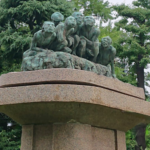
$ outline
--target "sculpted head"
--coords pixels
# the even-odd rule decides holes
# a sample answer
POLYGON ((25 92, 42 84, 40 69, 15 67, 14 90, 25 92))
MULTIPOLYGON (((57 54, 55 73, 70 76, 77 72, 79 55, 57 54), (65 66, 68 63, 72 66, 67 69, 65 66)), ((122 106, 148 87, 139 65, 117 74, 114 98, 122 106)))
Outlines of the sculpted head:
POLYGON ((103 38, 102 37, 101 42, 102 46, 105 48, 109 47, 112 43, 112 39, 108 36, 103 38))
POLYGON ((56 26, 61 22, 64 20, 64 16, 59 12, 56 12, 52 14, 51 17, 51 18, 55 25, 56 26))
POLYGON ((83 14, 80 12, 75 12, 71 15, 76 19, 77 24, 79 25, 83 23, 83 14))
POLYGON ((95 19, 91 16, 85 16, 84 19, 84 24, 87 26, 92 26, 90 27, 94 26, 95 22, 95 19))
POLYGON ((49 21, 45 21, 43 24, 42 29, 43 32, 50 32, 48 33, 53 32, 54 32, 55 26, 53 22, 49 21))
POLYGON ((67 28, 74 28, 76 25, 76 19, 74 17, 70 16, 68 17, 67 17, 65 21, 65 26, 66 24, 67 28))

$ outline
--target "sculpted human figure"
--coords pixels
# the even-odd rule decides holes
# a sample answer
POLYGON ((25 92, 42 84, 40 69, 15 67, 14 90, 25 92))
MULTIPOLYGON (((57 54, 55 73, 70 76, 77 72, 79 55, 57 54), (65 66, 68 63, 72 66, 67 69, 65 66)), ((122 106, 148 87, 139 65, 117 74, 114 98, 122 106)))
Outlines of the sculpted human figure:
POLYGON ((74 29, 74 31, 73 35, 79 35, 79 34, 81 27, 82 23, 83 25, 83 19, 84 17, 82 13, 80 12, 75 12, 71 15, 76 19, 76 23, 77 23, 74 29))
POLYGON ((76 55, 76 49, 80 41, 79 33, 80 31, 81 26, 83 22, 83 16, 81 12, 75 12, 71 15, 76 19, 76 25, 74 29, 74 31, 71 36, 68 37, 68 45, 72 50, 72 54, 75 55, 76 55))
POLYGON ((50 46, 56 37, 56 33, 54 32, 55 28, 55 26, 53 22, 49 21, 45 21, 42 27, 42 30, 39 30, 39 31, 35 33, 32 40, 30 49, 33 50, 39 51, 41 47, 42 48, 45 49, 50 47, 50 46))
POLYGON ((99 53, 97 57, 97 61, 96 62, 103 65, 108 66, 111 70, 112 77, 116 78, 114 77, 116 77, 114 69, 114 60, 116 53, 116 49, 111 45, 112 43, 112 39, 108 36, 103 38, 102 39, 100 44, 99 42, 99 53))
POLYGON ((65 23, 62 23, 58 24, 55 30, 57 38, 56 39, 52 45, 51 49, 55 51, 61 51, 69 53, 73 52, 72 51, 68 46, 68 42, 67 40, 70 35, 74 32, 74 28, 76 25, 76 21, 74 17, 70 16, 71 17, 66 18, 65 23))
POLYGON ((51 15, 51 19, 54 23, 56 27, 60 22, 62 22, 64 19, 64 17, 60 12, 56 12, 51 15))
POLYGON ((80 30, 80 34, 79 32, 80 38, 80 42, 78 48, 78 56, 85 58, 91 61, 96 62, 96 59, 99 52, 99 44, 98 37, 100 33, 99 29, 95 27, 94 28, 95 20, 92 16, 87 16, 85 17, 84 18, 84 22, 80 30))

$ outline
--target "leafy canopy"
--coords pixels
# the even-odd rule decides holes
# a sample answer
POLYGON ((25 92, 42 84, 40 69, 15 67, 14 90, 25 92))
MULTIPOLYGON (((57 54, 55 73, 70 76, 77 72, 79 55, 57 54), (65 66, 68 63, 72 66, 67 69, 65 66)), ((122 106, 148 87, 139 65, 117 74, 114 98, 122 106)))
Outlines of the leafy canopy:
POLYGON ((6 65, 5 67, 6 63, 9 69, 14 63, 16 64, 20 64, 22 59, 22 55, 24 51, 25 51, 29 48, 32 36, 36 31, 40 30, 42 25, 44 21, 49 20, 50 20, 51 16, 51 14, 57 11, 61 12, 65 17, 66 17, 72 14, 73 6, 72 2, 68 2, 65 0, 1 0, 0 3, 0 56, 0 72, 4 72, 4 68, 7 72, 6 65))
POLYGON ((108 1, 105 1, 105 2, 102 0, 87 0, 89 1, 85 0, 73 0, 73 1, 75 5, 75 6, 78 10, 81 9, 83 10, 83 14, 86 16, 89 15, 93 15, 98 17, 102 19, 101 20, 102 22, 106 22, 110 19, 112 19, 111 10, 111 8, 108 1))

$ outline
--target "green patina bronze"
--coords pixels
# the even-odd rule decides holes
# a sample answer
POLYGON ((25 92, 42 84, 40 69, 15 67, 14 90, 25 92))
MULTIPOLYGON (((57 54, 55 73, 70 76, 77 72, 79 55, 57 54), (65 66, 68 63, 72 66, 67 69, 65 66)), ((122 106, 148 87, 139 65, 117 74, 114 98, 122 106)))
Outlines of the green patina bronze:
POLYGON ((51 15, 51 19, 54 23, 56 27, 60 22, 62 22, 64 19, 64 17, 60 12, 56 12, 51 15))
POLYGON ((52 44, 56 37, 55 28, 54 23, 49 21, 45 21, 42 27, 42 30, 39 31, 35 33, 31 43, 31 45, 30 49, 33 50, 37 50, 38 52, 39 48, 48 48, 50 48, 48 47, 52 44))
POLYGON ((110 37, 106 37, 102 38, 101 43, 99 42, 98 37, 100 33, 100 30, 94 26, 96 20, 91 16, 84 16, 79 12, 75 12, 70 16, 65 19, 65 22, 61 22, 64 20, 64 16, 60 12, 56 12, 52 14, 51 18, 53 22, 49 21, 45 21, 43 25, 41 30, 35 33, 32 41, 30 49, 26 51, 23 55, 22 70, 26 71, 31 70, 35 70, 53 68, 68 68, 85 70, 95 72, 95 73, 115 78, 114 65, 114 60, 116 52, 116 49, 111 45, 112 41, 110 37))
POLYGON ((79 35, 80 37, 80 42, 78 48, 78 56, 85 58, 91 61, 96 62, 96 59, 99 52, 99 44, 98 37, 100 33, 99 29, 94 26, 95 22, 95 19, 91 16, 87 16, 85 17, 84 18, 84 22, 82 26, 81 27, 79 35))
POLYGON ((74 17, 70 16, 71 17, 67 17, 64 23, 60 23, 56 26, 55 30, 56 34, 56 38, 53 43, 52 43, 50 48, 55 51, 61 51, 69 53, 72 53, 72 48, 71 50, 68 46, 68 40, 67 40, 70 35, 74 32, 74 28, 76 25, 76 21, 74 17))
POLYGON ((75 55, 76 55, 77 47, 79 45, 80 39, 79 35, 81 27, 83 23, 83 16, 81 12, 75 12, 71 15, 76 19, 76 26, 74 28, 74 32, 70 35, 72 36, 69 36, 67 40, 68 42, 68 48, 69 46, 72 50, 72 54, 75 55))
POLYGON ((99 42, 99 53, 97 59, 97 61, 96 62, 103 65, 108 66, 108 68, 110 68, 112 75, 115 79, 116 76, 114 70, 114 60, 116 53, 116 49, 111 45, 112 41, 110 37, 108 36, 103 38, 102 39, 100 44, 99 42))

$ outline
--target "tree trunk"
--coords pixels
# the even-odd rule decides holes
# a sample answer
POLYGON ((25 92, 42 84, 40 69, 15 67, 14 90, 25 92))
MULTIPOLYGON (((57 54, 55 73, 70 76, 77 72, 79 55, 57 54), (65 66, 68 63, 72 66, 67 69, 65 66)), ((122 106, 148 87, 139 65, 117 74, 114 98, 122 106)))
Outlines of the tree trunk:
MULTIPOLYGON (((136 136, 134 137, 136 137, 137 147, 136 145, 135 150, 141 150, 142 147, 142 150, 145 150, 146 146, 145 135, 146 125, 144 124, 142 124, 135 127, 135 129, 136 136)), ((139 63, 138 62, 137 67, 137 86, 143 88, 145 92, 144 81, 144 67, 141 67, 139 63)), ((139 56, 139 61, 140 63, 141 57, 141 56, 139 56)))
POLYGON ((30 31, 34 30, 33 29, 33 25, 31 21, 29 24, 30 31))
POLYGON ((142 124, 135 127, 136 140, 137 144, 137 146, 135 148, 135 150, 145 150, 146 148, 145 134, 146 125, 144 124, 142 124))

